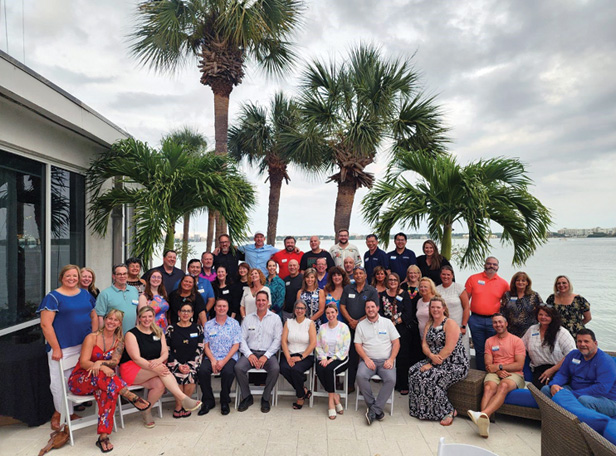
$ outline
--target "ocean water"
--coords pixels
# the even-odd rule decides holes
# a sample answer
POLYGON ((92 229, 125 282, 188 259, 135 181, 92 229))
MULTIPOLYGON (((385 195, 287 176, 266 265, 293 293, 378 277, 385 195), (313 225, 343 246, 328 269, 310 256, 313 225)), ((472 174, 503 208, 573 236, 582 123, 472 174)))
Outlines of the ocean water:
MULTIPOLYGON (((592 321, 586 326, 596 332, 600 348, 616 350, 616 238, 569 238, 567 239, 551 239, 539 248, 526 264, 520 267, 512 267, 513 250, 511 246, 502 246, 498 240, 493 240, 490 254, 499 259, 500 264, 499 275, 509 282, 514 273, 518 271, 526 271, 533 283, 533 289, 539 293, 544 301, 553 291, 553 286, 556 276, 563 274, 569 277, 575 292, 586 298, 591 306, 592 321)), ((481 269, 460 269, 455 257, 451 262, 456 272, 456 281, 464 283, 468 277, 481 269)), ((423 240, 409 239, 407 247, 418 255, 422 253, 423 240)), ((199 254, 205 250, 205 243, 191 243, 192 249, 199 254)), ((310 250, 308 241, 299 241, 297 246, 303 251, 310 250)), ((362 252, 366 250, 365 241, 352 241, 362 252)), ((328 250, 332 241, 324 240, 321 247, 328 250)), ((454 246, 466 246, 464 240, 454 240, 454 246)), ((283 242, 277 242, 276 246, 283 249, 283 242)), ((392 241, 387 250, 395 248, 392 241)), ((153 263, 160 264, 160 257, 153 263)))

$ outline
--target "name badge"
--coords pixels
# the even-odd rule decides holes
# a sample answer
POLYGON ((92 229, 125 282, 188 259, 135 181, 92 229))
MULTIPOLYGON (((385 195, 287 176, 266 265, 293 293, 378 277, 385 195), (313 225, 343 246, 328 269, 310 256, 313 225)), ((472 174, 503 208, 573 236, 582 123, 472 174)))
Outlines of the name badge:
POLYGON ((398 295, 397 297, 396 295, 396 300, 402 302, 403 300, 403 298, 402 297, 398 295))
POLYGON ((256 328, 254 327, 249 327, 248 330, 251 331, 255 331, 256 328))
POLYGON ((392 260, 394 260, 398 257, 394 256, 391 256, 390 259, 392 260))
POLYGON ((290 286, 290 282, 285 282, 285 284, 286 286, 290 286))
POLYGON ((537 333, 533 333, 532 332, 531 337, 535 337, 540 335, 540 334, 538 331, 537 333))
POLYGON ((202 288, 200 289, 198 289, 198 291, 200 294, 204 293, 204 289, 202 288))
POLYGON ((401 257, 405 260, 410 258, 408 256, 405 256, 401 257))
POLYGON ((153 335, 153 337, 152 337, 154 341, 158 341, 161 339, 157 336, 153 335))
POLYGON ((385 335, 388 333, 385 331, 379 331, 378 334, 381 335, 385 335))
POLYGON ((198 333, 190 333, 190 338, 194 338, 198 337, 198 333))
POLYGON ((132 300, 132 304, 134 305, 138 305, 138 300, 132 300))
POLYGON ((515 302, 519 299, 516 297, 512 297, 509 299, 513 302, 515 302))
POLYGON ((433 329, 438 330, 442 330, 443 328, 443 326, 441 325, 438 326, 433 329))
POLYGON ((582 362, 581 361, 580 359, 574 359, 576 358, 572 359, 572 363, 578 365, 582 362))
POLYGON ((229 294, 229 290, 224 290, 223 289, 222 294, 229 294))
POLYGON ((478 280, 478 284, 483 285, 485 285, 485 281, 481 280, 478 280))
POLYGON ((357 296, 354 294, 349 294, 348 297, 350 298, 354 298, 357 296))
POLYGON ((217 336, 217 332, 213 331, 209 333, 210 338, 211 337, 213 337, 217 336))
POLYGON ((281 262, 283 263, 285 263, 289 260, 285 259, 282 259, 281 262))
POLYGON ((499 351, 500 349, 500 347, 498 346, 493 346, 492 349, 492 351, 499 351))

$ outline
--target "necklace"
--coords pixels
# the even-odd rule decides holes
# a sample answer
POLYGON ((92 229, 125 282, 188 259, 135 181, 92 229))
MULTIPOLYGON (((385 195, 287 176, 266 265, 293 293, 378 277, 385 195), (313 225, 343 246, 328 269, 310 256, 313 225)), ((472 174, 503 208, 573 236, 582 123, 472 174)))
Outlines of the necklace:
MULTIPOLYGON (((101 333, 101 334, 103 341, 103 353, 107 352, 107 348, 106 341, 104 333, 101 333)), ((115 344, 115 335, 112 335, 112 341, 111 346, 112 348, 115 344)))

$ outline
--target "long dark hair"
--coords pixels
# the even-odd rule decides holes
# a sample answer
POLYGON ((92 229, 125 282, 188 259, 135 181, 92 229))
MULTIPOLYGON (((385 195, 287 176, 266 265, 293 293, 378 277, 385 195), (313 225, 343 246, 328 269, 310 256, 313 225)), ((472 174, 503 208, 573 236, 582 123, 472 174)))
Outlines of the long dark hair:
POLYGON ((341 284, 343 288, 350 283, 347 273, 341 268, 337 266, 329 268, 328 273, 327 281, 323 291, 326 293, 330 293, 336 288, 333 282, 333 275, 338 274, 342 276, 342 284, 341 284))
POLYGON ((558 332, 560 329, 562 322, 561 315, 555 307, 547 305, 541 305, 536 308, 535 312, 535 316, 538 321, 538 315, 539 311, 544 311, 552 319, 546 330, 542 344, 544 346, 549 346, 551 352, 555 351, 554 350, 555 344, 558 332))
POLYGON ((442 261, 444 258, 439 252, 438 248, 436 244, 433 240, 427 240, 422 244, 422 249, 425 255, 425 245, 428 244, 432 246, 434 250, 431 259, 430 270, 440 270, 442 261))
POLYGON ((150 281, 151 277, 154 273, 159 273, 161 276, 161 282, 158 288, 158 295, 162 296, 166 300, 168 300, 168 295, 163 282, 162 277, 162 272, 156 270, 151 273, 146 282, 144 293, 149 302, 150 301, 153 300, 154 296, 151 285, 150 281))

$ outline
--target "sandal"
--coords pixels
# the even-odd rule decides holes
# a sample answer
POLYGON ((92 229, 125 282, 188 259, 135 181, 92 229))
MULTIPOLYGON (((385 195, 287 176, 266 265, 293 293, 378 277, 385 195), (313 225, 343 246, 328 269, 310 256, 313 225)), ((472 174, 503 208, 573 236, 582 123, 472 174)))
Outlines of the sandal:
POLYGON ((107 453, 113 450, 113 447, 109 448, 110 442, 109 437, 106 437, 101 439, 100 436, 96 442, 96 446, 104 453, 107 453), (107 448, 105 449, 103 448, 103 444, 107 448))
POLYGON ((151 412, 151 408, 141 413, 144 426, 149 429, 154 428, 156 424, 153 419, 151 412))
POLYGON ((402 395, 407 395, 409 394, 409 390, 401 390, 400 393, 402 395))
POLYGON ((451 413, 449 413, 443 417, 444 418, 440 421, 440 425, 445 426, 449 426, 453 423, 454 419, 457 415, 457 411, 454 409, 455 410, 451 413), (443 423, 447 420, 449 420, 450 419, 451 420, 446 423, 443 423))
POLYGON ((336 410, 334 409, 328 409, 328 416, 330 420, 335 420, 336 418, 336 410))
POLYGON ((197 400, 195 400, 187 396, 182 399, 182 405, 184 410, 191 412, 196 410, 200 408, 202 404, 202 402, 197 400))
POLYGON ((306 389, 306 392, 303 398, 304 400, 308 400, 312 397, 312 393, 313 394, 311 390, 306 389))
POLYGON ((184 409, 182 408, 178 410, 174 409, 173 414, 173 418, 178 419, 183 417, 183 415, 184 409))
POLYGON ((124 398, 140 411, 144 411, 149 409, 151 407, 151 403, 140 396, 132 392, 126 388, 122 389, 119 394, 124 398), (141 406, 137 405, 140 404, 141 406))
POLYGON ((344 414, 344 409, 340 402, 339 404, 335 404, 335 409, 336 413, 341 415, 344 414))
POLYGON ((85 411, 86 408, 85 405, 81 404, 78 404, 73 406, 74 411, 82 412, 85 411))
MULTIPOLYGON (((303 408, 304 402, 303 402, 300 404, 299 402, 295 402, 292 404, 292 408, 295 410, 299 410, 303 408)), ((301 401, 299 400, 304 401, 304 398, 299 398, 296 400, 301 401)))
POLYGON ((186 410, 183 408, 182 407, 181 416, 182 418, 186 418, 191 416, 192 413, 191 412, 186 410))

